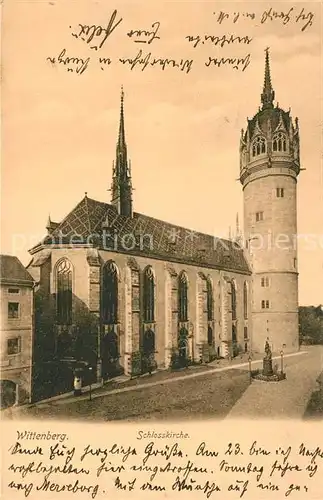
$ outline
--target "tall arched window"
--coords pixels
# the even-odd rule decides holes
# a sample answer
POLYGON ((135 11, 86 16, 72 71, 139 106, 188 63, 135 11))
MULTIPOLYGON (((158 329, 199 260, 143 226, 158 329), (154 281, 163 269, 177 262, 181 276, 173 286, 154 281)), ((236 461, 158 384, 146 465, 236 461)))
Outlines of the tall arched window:
POLYGON ((287 148, 287 142, 285 134, 281 133, 283 132, 279 132, 273 136, 273 151, 276 152, 286 152, 287 148))
POLYGON ((153 271, 151 267, 147 267, 144 272, 144 277, 143 281, 144 289, 143 293, 144 303, 144 322, 153 322, 155 319, 155 283, 153 271))
POLYGON ((181 272, 179 276, 178 292, 179 294, 179 321, 188 321, 188 283, 187 276, 185 272, 181 272))
POLYGON ((258 155, 266 153, 266 141, 264 137, 259 136, 253 141, 252 148, 252 156, 258 156, 258 155))
POLYGON ((57 296, 56 295, 57 315, 57 320, 58 324, 65 325, 70 325, 72 322, 72 267, 70 261, 64 257, 58 264, 56 270, 57 296))
POLYGON ((108 262, 103 269, 102 299, 102 306, 103 324, 116 324, 118 321, 118 273, 116 265, 114 262, 108 262))
POLYGON ((233 282, 231 282, 231 302, 232 316, 232 320, 236 320, 237 319, 236 308, 236 292, 235 283, 233 282))
POLYGON ((213 307, 213 287, 210 278, 207 278, 207 317, 208 321, 212 321, 214 316, 213 307))
POLYGON ((244 319, 248 319, 248 287, 246 282, 244 282, 243 302, 244 306, 244 319))

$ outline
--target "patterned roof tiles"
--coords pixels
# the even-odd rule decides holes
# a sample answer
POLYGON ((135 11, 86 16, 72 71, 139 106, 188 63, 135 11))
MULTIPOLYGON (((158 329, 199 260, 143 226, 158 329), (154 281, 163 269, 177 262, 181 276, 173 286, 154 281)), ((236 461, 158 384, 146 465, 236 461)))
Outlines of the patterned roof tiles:
MULTIPOLYGON (((68 215, 40 244, 47 246, 52 244, 65 245, 89 244, 98 248, 102 248, 131 255, 146 255, 163 260, 179 262, 207 267, 221 268, 251 274, 250 269, 244 255, 243 249, 234 242, 191 230, 135 212, 131 218, 120 215, 114 206, 89 198, 85 196, 81 201, 68 215)), ((39 245, 29 251, 34 254, 39 245)))

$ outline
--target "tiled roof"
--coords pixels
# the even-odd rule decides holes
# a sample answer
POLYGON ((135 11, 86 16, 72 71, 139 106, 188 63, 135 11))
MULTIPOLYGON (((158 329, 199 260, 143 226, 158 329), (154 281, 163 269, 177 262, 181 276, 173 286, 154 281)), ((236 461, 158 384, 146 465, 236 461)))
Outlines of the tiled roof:
POLYGON ((76 244, 93 243, 98 248, 103 248, 132 255, 146 255, 154 258, 206 267, 226 269, 246 273, 251 273, 242 249, 235 242, 218 238, 191 230, 138 213, 134 213, 132 218, 119 215, 114 206, 85 197, 81 201, 68 215, 40 244, 29 251, 33 254, 40 245, 63 244, 76 244), (138 242, 134 249, 134 241, 138 242))
POLYGON ((0 277, 1 281, 12 282, 25 282, 32 284, 34 281, 32 277, 28 272, 23 265, 16 256, 6 255, 0 255, 0 277))
POLYGON ((290 113, 285 111, 280 108, 276 107, 276 108, 263 109, 258 112, 252 119, 248 120, 248 125, 251 138, 253 135, 257 120, 261 129, 265 133, 267 133, 268 121, 270 121, 272 131, 274 132, 278 125, 281 118, 287 131, 289 130, 290 118, 290 113))

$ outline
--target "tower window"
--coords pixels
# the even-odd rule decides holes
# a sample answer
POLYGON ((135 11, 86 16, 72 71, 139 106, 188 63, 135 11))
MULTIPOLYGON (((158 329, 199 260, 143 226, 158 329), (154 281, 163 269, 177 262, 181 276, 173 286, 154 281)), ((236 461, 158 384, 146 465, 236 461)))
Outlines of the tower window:
POLYGON ((147 267, 144 273, 144 322, 154 322, 155 318, 154 319, 155 313, 155 284, 153 271, 151 267, 147 267))
POLYGON ((213 319, 213 289, 211 280, 208 277, 207 282, 207 317, 208 321, 212 321, 213 319))
POLYGON ((269 301, 270 300, 262 300, 261 303, 261 308, 264 309, 269 309, 270 306, 269 301))
POLYGON ((57 300, 56 304, 57 310, 57 319, 58 323, 63 325, 67 325, 71 324, 72 320, 72 267, 70 262, 65 258, 59 262, 56 270, 57 288, 57 300))
POLYGON ((114 262, 108 262, 103 269, 103 283, 102 306, 102 310, 103 320, 104 324, 116 324, 118 321, 118 279, 117 268, 114 262))
POLYGON ((263 212, 256 212, 256 222, 263 221, 264 217, 263 216, 263 212))
POLYGON ((140 312, 140 280, 139 271, 136 269, 132 269, 131 272, 131 284, 132 294, 131 292, 132 298, 132 304, 131 308, 133 313, 136 312, 136 313, 140 312))
POLYGON ((246 281, 244 284, 243 298, 244 310, 244 319, 248 319, 248 287, 246 281))
POLYGON ((276 197, 281 198, 285 197, 284 196, 284 188, 276 188, 276 197))
POLYGON ((8 305, 8 318, 11 319, 18 319, 19 317, 19 303, 15 302, 9 302, 8 305))
POLYGON ((269 287, 269 277, 262 277, 261 280, 261 287, 269 287))
POLYGON ((7 340, 7 353, 8 355, 12 355, 19 354, 21 351, 21 338, 19 337, 14 337, 16 338, 11 338, 7 340))
POLYGON ((259 136, 253 141, 252 148, 252 156, 258 156, 258 155, 266 153, 266 142, 264 138, 259 136))
POLYGON ((275 134, 273 138, 273 151, 276 152, 286 152, 287 150, 287 143, 285 134, 281 133, 283 132, 278 132, 280 133, 275 134))
POLYGON ((235 283, 233 282, 231 282, 231 304, 232 316, 232 320, 236 320, 237 318, 237 305, 236 292, 235 283))
POLYGON ((178 289, 179 307, 179 321, 185 322, 188 321, 188 282, 187 277, 185 272, 182 272, 179 277, 178 289))

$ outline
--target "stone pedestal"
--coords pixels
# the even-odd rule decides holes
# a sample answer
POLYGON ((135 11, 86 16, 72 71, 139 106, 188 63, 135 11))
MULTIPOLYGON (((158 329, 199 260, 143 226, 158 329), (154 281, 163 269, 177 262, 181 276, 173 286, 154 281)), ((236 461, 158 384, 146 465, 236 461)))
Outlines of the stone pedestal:
POLYGON ((268 376, 274 375, 273 374, 272 359, 263 358, 263 375, 268 376))

